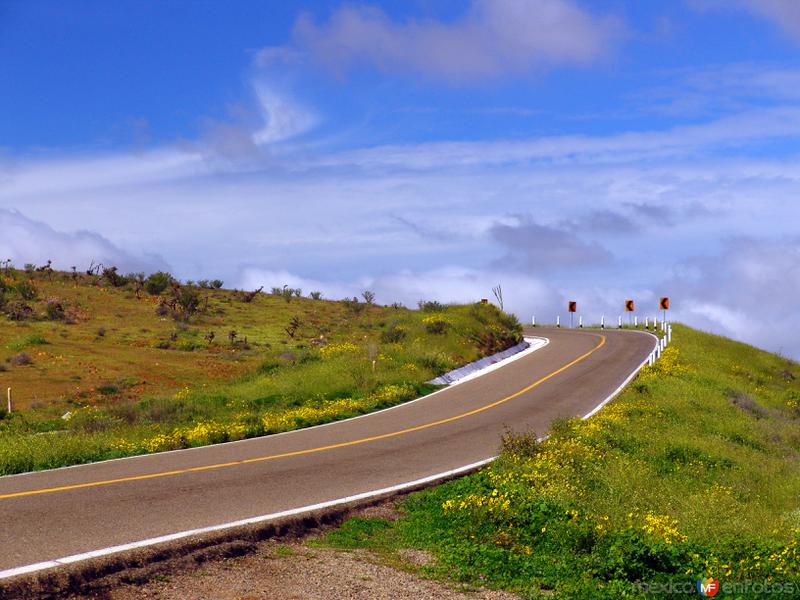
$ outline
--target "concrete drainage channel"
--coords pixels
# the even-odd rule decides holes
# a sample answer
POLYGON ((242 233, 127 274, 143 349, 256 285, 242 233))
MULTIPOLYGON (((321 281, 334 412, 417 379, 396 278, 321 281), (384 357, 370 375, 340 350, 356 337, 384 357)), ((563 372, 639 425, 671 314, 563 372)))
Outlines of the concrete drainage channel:
MULTIPOLYGON (((101 592, 118 585, 142 583, 165 571, 194 567, 206 561, 243 555, 256 551, 258 542, 276 538, 297 538, 317 530, 334 527, 359 510, 477 471, 496 457, 490 458, 449 471, 390 487, 310 506, 225 524, 178 533, 49 561, 0 573, 0 598, 57 598, 68 594, 101 592)), ((524 357, 547 345, 549 340, 543 337, 526 337, 524 341, 504 351, 471 363, 431 381, 435 384, 453 386, 478 377, 524 357)))
POLYGON ((523 357, 547 345, 549 340, 543 337, 525 337, 522 342, 502 352, 478 360, 444 374, 428 382, 435 385, 455 385, 485 374, 523 357))

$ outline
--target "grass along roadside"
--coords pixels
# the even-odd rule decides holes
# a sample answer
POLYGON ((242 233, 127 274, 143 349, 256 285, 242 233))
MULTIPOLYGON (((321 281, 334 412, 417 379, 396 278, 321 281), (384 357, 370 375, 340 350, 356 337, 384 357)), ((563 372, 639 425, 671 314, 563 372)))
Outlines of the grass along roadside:
MULTIPOLYGON (((726 339, 676 325, 674 341, 654 367, 647 367, 625 392, 589 421, 567 420, 556 423, 548 439, 538 444, 532 431, 506 435, 500 459, 480 472, 412 496, 401 505, 404 516, 400 520, 353 519, 325 537, 321 543, 340 548, 367 548, 392 561, 407 547, 430 552, 436 559, 419 570, 427 576, 515 591, 528 597, 583 598, 649 597, 642 585, 677 583, 695 585, 696 580, 710 577, 726 584, 770 583, 800 591, 800 388, 798 367, 785 359, 726 339)), ((764 597, 750 588, 735 597, 764 597)))
POLYGON ((520 323, 489 305, 444 306, 434 302, 423 303, 421 311, 350 301, 329 301, 301 297, 296 293, 254 294, 184 285, 155 295, 135 292, 131 284, 115 286, 100 276, 10 271, 2 275, 7 314, 0 330, 0 387, 12 386, 22 410, 0 411, 0 475, 15 473, 254 437, 341 419, 404 402, 434 389, 425 382, 448 370, 513 345, 521 339, 520 323), (197 294, 198 308, 189 318, 170 316, 163 309, 171 294, 197 294))

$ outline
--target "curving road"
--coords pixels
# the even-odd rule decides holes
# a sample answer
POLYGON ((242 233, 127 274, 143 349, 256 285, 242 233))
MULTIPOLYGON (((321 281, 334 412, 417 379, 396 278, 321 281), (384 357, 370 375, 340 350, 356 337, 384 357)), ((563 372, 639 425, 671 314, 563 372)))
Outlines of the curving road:
POLYGON ((653 336, 631 331, 593 331, 537 328, 526 333, 548 337, 549 345, 485 375, 414 402, 366 416, 306 430, 221 445, 0 478, 0 578, 61 565, 76 559, 58 560, 129 543, 313 505, 429 477, 482 461, 495 455, 504 426, 545 432, 554 418, 586 415, 615 392, 647 357, 656 344, 653 336))

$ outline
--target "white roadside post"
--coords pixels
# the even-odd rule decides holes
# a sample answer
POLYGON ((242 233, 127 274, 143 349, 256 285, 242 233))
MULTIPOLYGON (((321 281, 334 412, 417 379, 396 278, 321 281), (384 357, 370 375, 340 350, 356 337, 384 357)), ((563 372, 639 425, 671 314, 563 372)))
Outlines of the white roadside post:
POLYGON ((532 318, 531 323, 532 321, 532 326, 536 327, 535 315, 533 315, 532 318))
POLYGON ((560 328, 560 316, 557 316, 556 325, 557 328, 560 328))
POLYGON ((670 324, 667 329, 667 339, 671 344, 672 332, 672 328, 670 324))
POLYGON ((583 328, 583 321, 582 316, 579 316, 579 328, 583 328))
POLYGON ((637 327, 638 327, 638 316, 634 316, 634 326, 637 327))
POLYGON ((618 328, 621 329, 622 327, 622 319, 621 314, 618 319, 618 328))
POLYGON ((604 315, 601 316, 601 321, 600 323, 601 329, 604 329, 604 315))

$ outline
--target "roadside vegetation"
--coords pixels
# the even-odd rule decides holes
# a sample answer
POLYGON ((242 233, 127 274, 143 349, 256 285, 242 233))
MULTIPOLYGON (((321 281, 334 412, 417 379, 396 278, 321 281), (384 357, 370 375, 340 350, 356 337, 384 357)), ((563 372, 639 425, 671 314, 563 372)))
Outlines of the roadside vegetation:
POLYGON ((302 290, 285 287, 245 291, 224 289, 221 281, 179 282, 167 273, 120 275, 114 267, 91 266, 87 271, 55 272, 48 265, 15 269, 0 262, 0 475, 248 438, 336 420, 403 402, 433 389, 426 382, 448 370, 509 347, 522 339, 518 321, 489 304, 450 306, 421 300, 419 310, 375 304, 375 295, 366 290, 361 298, 328 301, 317 291, 305 296, 302 290), (11 386, 15 410, 6 412, 5 392, 11 386))
POLYGON ((775 597, 799 597, 800 582, 800 368, 791 361, 733 341, 676 325, 672 344, 653 368, 647 366, 623 394, 590 419, 557 421, 548 440, 539 443, 534 432, 509 432, 503 437, 501 458, 480 472, 411 496, 399 506, 403 516, 396 521, 355 518, 317 542, 339 548, 370 548, 389 563, 402 563, 401 554, 411 548, 429 552, 436 559, 424 567, 409 567, 427 576, 514 591, 526 596, 571 599, 667 597, 655 586, 677 584, 692 597, 698 579, 715 578, 723 585, 738 584, 738 592, 726 597, 763 598, 766 583, 775 597))

